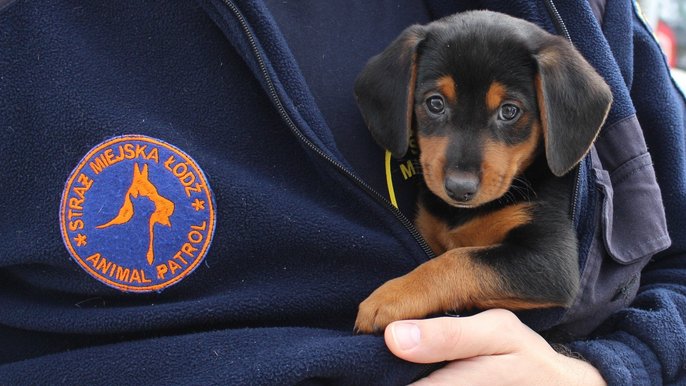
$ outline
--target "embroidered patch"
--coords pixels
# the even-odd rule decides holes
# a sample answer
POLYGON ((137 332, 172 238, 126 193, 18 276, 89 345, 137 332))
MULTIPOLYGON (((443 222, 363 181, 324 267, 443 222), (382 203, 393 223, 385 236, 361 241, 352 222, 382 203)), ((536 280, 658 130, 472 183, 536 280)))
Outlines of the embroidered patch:
POLYGON ((67 181, 61 198, 60 221, 63 240, 73 259, 92 276, 105 284, 123 291, 140 292, 159 291, 184 279, 202 262, 208 251, 214 232, 216 219, 214 198, 206 177, 195 161, 181 150, 160 140, 140 135, 128 135, 110 139, 96 146, 79 162, 67 181))

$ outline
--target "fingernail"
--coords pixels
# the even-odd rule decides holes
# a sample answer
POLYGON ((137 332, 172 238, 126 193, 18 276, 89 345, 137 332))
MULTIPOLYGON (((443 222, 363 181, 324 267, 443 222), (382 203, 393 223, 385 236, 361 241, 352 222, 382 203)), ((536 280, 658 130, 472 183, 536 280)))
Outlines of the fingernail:
POLYGON ((415 347, 419 344, 420 340, 420 330, 418 326, 414 323, 402 322, 398 322, 392 325, 392 331, 393 337, 396 343, 401 350, 409 350, 415 347))

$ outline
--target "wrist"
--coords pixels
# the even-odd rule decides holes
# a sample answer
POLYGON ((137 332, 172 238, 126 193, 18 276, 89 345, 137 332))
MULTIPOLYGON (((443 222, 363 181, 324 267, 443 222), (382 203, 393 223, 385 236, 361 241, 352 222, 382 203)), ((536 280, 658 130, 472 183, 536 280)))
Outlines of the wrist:
POLYGON ((588 386, 606 386, 607 384, 598 370, 591 364, 581 359, 564 355, 560 353, 556 353, 559 372, 558 371, 559 381, 554 384, 575 386, 579 385, 588 386))

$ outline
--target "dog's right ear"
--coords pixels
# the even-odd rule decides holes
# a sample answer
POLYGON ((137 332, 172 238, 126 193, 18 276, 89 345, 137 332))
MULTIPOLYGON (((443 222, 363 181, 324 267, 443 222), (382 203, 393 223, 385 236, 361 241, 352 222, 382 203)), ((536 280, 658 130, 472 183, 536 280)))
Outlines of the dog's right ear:
POLYGON ((414 95, 416 72, 417 46, 424 37, 425 33, 424 27, 419 25, 413 25, 404 30, 383 52, 371 58, 357 78, 355 84, 355 93, 358 105, 365 121, 375 140, 383 147, 399 158, 405 155, 408 148, 413 115, 414 95))

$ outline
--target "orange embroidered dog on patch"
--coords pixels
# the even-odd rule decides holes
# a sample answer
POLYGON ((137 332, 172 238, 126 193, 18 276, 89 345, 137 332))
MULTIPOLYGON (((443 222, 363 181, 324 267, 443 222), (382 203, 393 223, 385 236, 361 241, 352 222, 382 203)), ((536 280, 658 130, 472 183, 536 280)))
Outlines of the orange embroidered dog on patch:
POLYGON ((153 241, 154 243, 154 225, 158 223, 163 225, 170 226, 169 217, 174 213, 174 203, 159 194, 156 188, 150 181, 148 175, 148 165, 143 165, 143 171, 140 170, 138 164, 134 163, 133 179, 130 187, 126 193, 124 202, 115 218, 103 225, 96 226, 97 229, 102 229, 115 225, 124 224, 130 221, 134 214, 134 210, 132 198, 137 198, 138 196, 145 197, 151 200, 155 206, 154 212, 150 215, 149 226, 149 246, 146 256, 147 262, 152 266, 154 258, 153 241))
POLYGON ((194 160, 177 148, 162 141, 144 136, 130 135, 110 139, 93 148, 79 163, 67 181, 61 201, 60 222, 64 242, 73 259, 90 275, 109 286, 125 291, 137 292, 158 291, 178 282, 189 275, 206 256, 213 236, 216 220, 214 199, 205 175, 194 160))

